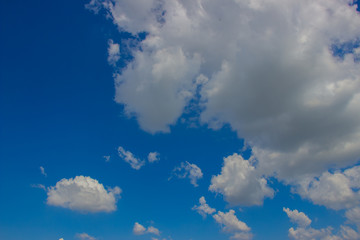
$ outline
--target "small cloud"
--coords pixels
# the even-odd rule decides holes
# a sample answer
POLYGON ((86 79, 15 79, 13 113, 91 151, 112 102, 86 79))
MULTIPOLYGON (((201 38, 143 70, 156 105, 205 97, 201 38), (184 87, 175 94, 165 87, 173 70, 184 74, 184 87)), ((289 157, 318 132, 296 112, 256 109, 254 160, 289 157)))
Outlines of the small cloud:
POLYGON ((46 187, 42 184, 32 184, 31 186, 32 188, 36 188, 43 189, 45 191, 46 191, 46 187))
POLYGON ((110 160, 110 156, 103 156, 103 157, 105 160, 105 162, 109 162, 110 160))
POLYGON ((157 152, 150 152, 148 155, 148 162, 152 163, 160 161, 160 154, 157 152))
POLYGON ((133 233, 136 235, 142 235, 146 233, 146 228, 142 225, 137 222, 135 222, 133 229, 133 233))
POLYGON ((45 171, 45 170, 43 166, 40 166, 40 168, 41 174, 45 176, 46 178, 47 174, 45 171))
POLYGON ((84 212, 89 212, 93 213, 98 212, 112 212, 116 210, 116 204, 117 200, 120 196, 121 190, 119 187, 109 188, 106 190, 103 185, 96 180, 90 177, 78 176, 77 177, 68 179, 63 179, 57 182, 55 186, 48 188, 47 195, 48 195, 47 202, 48 205, 61 207, 70 209, 75 211, 84 212))
POLYGON ((156 228, 152 226, 149 226, 147 230, 148 233, 151 233, 156 235, 160 235, 160 231, 156 228))
POLYGON ((130 151, 126 151, 123 147, 120 146, 118 149, 118 153, 121 158, 128 163, 129 163, 132 168, 138 170, 143 166, 145 165, 145 162, 135 157, 134 156, 130 151))
POLYGON ((247 224, 239 220, 235 215, 235 211, 231 209, 226 213, 220 211, 219 210, 217 214, 213 215, 213 217, 217 223, 221 225, 224 232, 235 234, 230 238, 235 239, 241 239, 243 240, 252 238, 252 234, 250 232, 251 229, 247 226, 247 224))
POLYGON ((120 48, 119 44, 114 43, 112 39, 111 38, 108 42, 108 58, 107 60, 109 64, 115 66, 117 61, 120 59, 120 48))
MULTIPOLYGON (((197 181, 203 177, 203 174, 201 170, 198 166, 194 164, 190 164, 190 163, 186 161, 181 163, 180 167, 176 167, 173 171, 173 175, 179 178, 189 178, 192 185, 193 185, 196 187, 198 186, 197 181)), ((171 178, 170 176, 169 181, 171 178)))
POLYGON ((76 238, 82 240, 96 240, 96 238, 91 236, 86 233, 78 233, 77 235, 76 233, 76 238))
POLYGON ((147 229, 142 225, 137 222, 136 221, 133 228, 133 233, 136 235, 138 235, 151 234, 158 235, 159 237, 160 233, 159 229, 156 228, 152 226, 149 226, 147 229))
POLYGON ((205 218, 207 214, 211 215, 212 214, 217 211, 216 210, 216 209, 210 207, 206 202, 205 198, 202 196, 199 200, 200 205, 199 206, 195 205, 192 209, 192 210, 196 210, 199 214, 205 218))

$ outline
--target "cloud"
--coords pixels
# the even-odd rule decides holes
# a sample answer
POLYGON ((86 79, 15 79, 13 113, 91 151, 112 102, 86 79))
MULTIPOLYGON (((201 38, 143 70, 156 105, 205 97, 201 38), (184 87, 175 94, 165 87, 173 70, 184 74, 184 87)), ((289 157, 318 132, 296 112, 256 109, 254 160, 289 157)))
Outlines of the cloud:
POLYGON ((152 226, 149 226, 147 230, 148 233, 151 233, 156 235, 160 235, 160 231, 156 228, 152 226))
POLYGON ((173 175, 179 178, 189 178, 192 185, 193 185, 196 187, 198 186, 197 181, 203 177, 203 174, 201 170, 198 166, 194 164, 190 164, 190 163, 186 161, 187 162, 181 162, 181 165, 173 170, 173 175))
POLYGON ((149 226, 147 229, 142 225, 137 222, 135 222, 133 229, 133 233, 136 235, 143 235, 148 233, 149 234, 160 235, 160 231, 156 228, 152 226, 149 226))
POLYGON ((305 178, 300 181, 296 187, 292 190, 298 193, 303 197, 310 200, 314 203, 318 205, 322 205, 336 210, 343 209, 351 208, 356 206, 360 204, 360 166, 356 166, 342 171, 335 171, 334 173, 326 172, 322 174, 319 178, 305 178))
POLYGON ((97 239, 91 236, 86 233, 78 233, 77 235, 76 233, 76 238, 82 240, 95 240, 97 239))
POLYGON ((32 188, 36 188, 43 189, 45 191, 46 191, 46 187, 42 184, 32 184, 31 186, 32 188))
POLYGON ((40 166, 40 168, 41 174, 45 176, 46 178, 47 174, 47 172, 46 174, 44 167, 40 166))
POLYGON ((132 168, 138 170, 143 166, 145 165, 145 162, 137 158, 129 151, 124 150, 124 148, 120 146, 118 149, 118 153, 121 158, 128 163, 129 163, 132 168))
POLYGON ((212 177, 209 189, 211 191, 223 194, 228 202, 234 205, 244 205, 248 206, 253 205, 262 205, 264 198, 268 197, 271 198, 274 196, 274 191, 268 187, 266 179, 261 176, 251 161, 255 159, 244 160, 242 156, 235 153, 236 154, 224 158, 224 163, 220 174, 212 177))
MULTIPOLYGON (((93 0, 86 6, 97 13, 102 9, 118 28, 135 36, 146 31, 146 36, 129 49, 134 59, 115 78, 116 91, 115 100, 124 106, 126 114, 136 117, 141 128, 151 133, 170 131, 170 126, 176 123, 193 98, 199 97, 200 122, 216 130, 227 123, 242 138, 246 140, 258 162, 257 171, 267 176, 274 176, 285 183, 289 183, 306 175, 319 175, 331 166, 340 168, 353 165, 359 160, 360 152, 360 70, 358 58, 358 48, 349 50, 343 57, 333 50, 345 43, 355 43, 360 35, 360 15, 347 1, 333 0, 324 1, 320 0, 291 1, 277 0, 268 1, 258 0, 187 1, 171 0, 167 1, 147 0, 124 1, 93 0), (206 81, 195 81, 202 75, 206 81)), ((256 204, 262 202, 257 197, 256 204)))
POLYGON ((232 233, 235 234, 231 237, 234 239, 250 239, 252 238, 252 234, 248 232, 251 230, 244 222, 238 220, 238 218, 234 215, 235 211, 233 210, 229 210, 229 212, 225 213, 218 211, 218 213, 213 215, 213 217, 217 223, 221 225, 222 226, 222 230, 226 232, 232 233))
POLYGON ((157 152, 150 152, 148 155, 148 162, 152 163, 160 161, 160 154, 157 152))
POLYGON ((115 43, 114 42, 111 38, 108 42, 108 57, 107 59, 109 64, 115 66, 117 61, 120 59, 120 45, 115 43))
POLYGON ((111 157, 109 156, 103 156, 103 157, 105 160, 105 162, 109 162, 111 157))
POLYGON ((345 215, 349 222, 356 225, 358 228, 359 230, 360 228, 360 207, 357 207, 350 209, 346 211, 345 215))
POLYGON ((283 208, 284 212, 287 214, 291 221, 298 225, 298 226, 295 230, 292 226, 289 230, 289 235, 288 233, 290 239, 299 240, 317 239, 320 240, 341 240, 345 239, 348 240, 352 240, 359 239, 360 235, 353 229, 347 226, 341 225, 340 227, 340 231, 336 234, 333 233, 333 228, 329 227, 320 229, 315 229, 310 226, 311 220, 302 212, 295 210, 291 210, 287 208, 283 208))
POLYGON ((146 228, 142 225, 137 222, 135 222, 133 229, 133 233, 136 235, 142 235, 146 233, 146 228))
POLYGON ((192 209, 193 210, 195 210, 201 215, 205 218, 208 214, 210 215, 217 211, 216 210, 216 209, 210 207, 206 202, 205 198, 202 196, 199 200, 200 205, 199 206, 195 205, 192 209))
POLYGON ((57 182, 55 186, 48 188, 47 195, 47 204, 52 206, 56 206, 70 209, 75 211, 95 213, 96 212, 112 212, 116 210, 116 204, 117 200, 120 196, 121 190, 119 187, 110 188, 106 190, 103 185, 96 180, 89 177, 79 176, 74 177, 76 178, 65 179, 65 178, 57 182))
POLYGON ((284 206, 283 210, 287 215, 290 219, 290 220, 300 226, 305 227, 310 225, 311 224, 311 220, 302 212, 299 212, 299 211, 295 209, 296 210, 290 210, 289 208, 285 208, 284 206))

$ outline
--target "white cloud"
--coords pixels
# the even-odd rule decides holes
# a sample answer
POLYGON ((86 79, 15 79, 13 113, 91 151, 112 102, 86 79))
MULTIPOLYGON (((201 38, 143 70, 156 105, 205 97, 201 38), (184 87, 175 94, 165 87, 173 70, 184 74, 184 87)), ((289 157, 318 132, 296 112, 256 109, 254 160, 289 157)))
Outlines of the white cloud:
POLYGON ((105 162, 109 162, 111 157, 109 156, 103 156, 103 157, 105 160, 105 162))
POLYGON ((210 215, 217 211, 216 210, 216 209, 210 207, 206 202, 205 198, 202 196, 199 200, 200 205, 199 206, 195 205, 192 209, 192 210, 196 210, 198 213, 204 217, 209 214, 210 215))
POLYGON ((46 187, 42 184, 32 184, 31 187, 33 188, 37 188, 42 189, 46 191, 46 187))
POLYGON ((353 224, 357 225, 358 229, 360 229, 360 207, 357 207, 350 209, 346 211, 345 215, 349 222, 353 224))
POLYGON ((347 226, 340 226, 340 231, 336 234, 333 233, 333 228, 329 227, 320 229, 315 229, 310 227, 311 221, 304 213, 296 210, 291 211, 287 207, 282 210, 284 210, 292 222, 296 223, 298 226, 295 230, 292 226, 289 230, 289 235, 288 233, 290 239, 299 240, 317 239, 318 240, 354 240, 359 239, 360 235, 353 229, 347 226))
POLYGON ((135 157, 134 156, 130 151, 126 151, 123 147, 120 146, 118 149, 118 153, 121 158, 128 163, 129 163, 132 168, 138 170, 143 166, 145 165, 145 163, 144 161, 139 159, 135 157))
POLYGON ((76 233, 76 238, 82 240, 96 240, 96 238, 91 236, 86 233, 78 233, 77 235, 76 233))
POLYGON ((65 179, 65 178, 57 182, 55 186, 48 188, 47 197, 47 205, 57 206, 70 209, 75 211, 84 212, 112 212, 116 210, 116 202, 120 195, 121 191, 119 187, 110 188, 106 190, 103 185, 96 180, 89 177, 79 176, 74 177, 76 178, 65 179))
POLYGON ((146 228, 142 225, 137 222, 135 222, 133 229, 133 233, 136 235, 142 235, 146 233, 146 228))
POLYGON ((46 178, 47 174, 45 171, 45 170, 43 166, 40 166, 40 168, 41 174, 45 176, 46 178))
POLYGON ((294 191, 300 194, 303 198, 310 199, 313 203, 337 210, 340 209, 344 209, 354 207, 360 204, 360 191, 359 193, 360 185, 360 166, 356 166, 348 169, 344 171, 337 171, 333 173, 327 172, 323 173, 319 178, 305 178, 298 182, 298 186, 294 187, 294 191))
POLYGON ((266 179, 261 176, 255 167, 251 163, 252 158, 249 160, 244 160, 242 156, 235 153, 232 155, 224 158, 224 163, 220 175, 212 176, 211 183, 209 190, 223 194, 228 202, 234 205, 262 205, 265 197, 273 198, 274 194, 274 191, 268 187, 266 179))
POLYGON ((160 161, 160 154, 157 152, 150 152, 148 155, 148 160, 151 164, 152 163, 160 161))
POLYGON ((201 121, 213 128, 218 128, 228 123, 252 147, 254 156, 258 161, 258 171, 267 176, 274 176, 286 182, 308 174, 316 175, 328 170, 328 166, 345 167, 354 164, 360 155, 360 71, 359 62, 354 61, 358 50, 348 53, 343 60, 333 55, 331 45, 351 42, 360 37, 360 16, 347 0, 311 0, 297 1, 273 0, 269 1, 257 0, 246 1, 232 0, 211 1, 207 0, 184 1, 174 0, 163 1, 151 0, 116 1, 100 0, 91 0, 87 7, 97 12, 102 8, 122 32, 127 31, 134 35, 143 32, 147 33, 146 38, 138 43, 137 47, 130 49, 135 59, 115 78, 116 86, 116 102, 125 105, 125 113, 136 117, 142 129, 151 133, 170 131, 169 126, 175 123, 198 90, 200 97, 201 121), (206 81, 195 81, 202 75, 206 81))
POLYGON ((311 224, 311 220, 302 212, 299 212, 299 211, 295 209, 296 210, 290 210, 289 208, 285 208, 284 206, 283 210, 287 215, 290 219, 291 221, 302 227, 305 227, 310 225, 311 224))
POLYGON ((136 235, 143 235, 148 233, 149 234, 160 235, 160 231, 156 228, 152 226, 150 226, 147 228, 146 228, 142 225, 137 222, 135 222, 133 229, 133 233, 136 235))
POLYGON ((108 42, 108 59, 107 59, 109 64, 115 66, 117 61, 120 59, 120 48, 119 44, 114 43, 114 42, 111 38, 108 42))
POLYGON ((203 174, 201 170, 198 166, 194 164, 190 164, 190 163, 186 161, 187 162, 181 162, 181 163, 180 167, 176 167, 173 171, 173 175, 179 178, 189 178, 192 185, 193 185, 196 187, 198 186, 197 181, 203 177, 203 174))
POLYGON ((156 228, 152 226, 150 226, 147 228, 147 232, 150 233, 157 235, 160 235, 160 231, 156 228))
POLYGON ((238 220, 238 218, 234 215, 235 211, 233 210, 229 210, 229 212, 225 213, 218 211, 218 213, 213 215, 213 217, 217 223, 221 225, 222 226, 222 230, 226 232, 232 233, 234 234, 231 238, 238 239, 250 239, 252 238, 252 234, 248 232, 251 230, 244 222, 238 220))

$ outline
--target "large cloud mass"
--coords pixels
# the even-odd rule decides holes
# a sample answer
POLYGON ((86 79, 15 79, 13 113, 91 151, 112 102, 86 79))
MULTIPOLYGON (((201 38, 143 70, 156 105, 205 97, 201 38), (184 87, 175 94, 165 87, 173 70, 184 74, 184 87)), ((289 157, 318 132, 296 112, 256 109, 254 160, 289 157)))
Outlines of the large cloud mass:
MULTIPOLYGON (((295 183, 305 176, 319 175, 330 167, 345 167, 357 163, 360 155, 360 81, 359 47, 360 29, 360 16, 351 0, 211 0, 91 0, 87 7, 97 12, 105 11, 121 31, 126 31, 136 36, 145 31, 145 38, 138 37, 137 47, 130 49, 134 58, 115 78, 116 86, 115 100, 125 106, 126 113, 136 117, 141 128, 152 133, 169 131, 169 126, 175 123, 191 100, 199 105, 201 121, 214 129, 229 124, 252 148, 254 157, 258 162, 253 175, 275 176, 284 182, 295 183), (341 46, 347 46, 344 56, 340 56, 341 46)), ((217 188, 222 192, 226 190, 225 186, 217 188)), ((263 200, 257 199, 254 204, 260 204, 263 200)))
POLYGON ((47 202, 48 205, 57 206, 77 211, 84 212, 112 212, 116 210, 116 202, 122 190, 118 187, 115 187, 111 189, 106 190, 103 185, 96 180, 89 177, 79 176, 74 177, 76 178, 63 179, 57 182, 55 186, 49 188, 47 194, 48 195, 47 202))

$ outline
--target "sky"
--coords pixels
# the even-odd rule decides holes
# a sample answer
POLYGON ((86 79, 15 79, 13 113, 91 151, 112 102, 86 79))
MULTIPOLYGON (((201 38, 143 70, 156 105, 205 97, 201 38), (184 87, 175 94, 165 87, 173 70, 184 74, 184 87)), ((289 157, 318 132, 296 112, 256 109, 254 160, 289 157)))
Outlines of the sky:
POLYGON ((358 1, 344 0, 79 0, 48 1, 0 0, 0 239, 5 240, 78 240, 225 240, 229 239, 256 240, 279 239, 360 240, 360 17, 358 1))

